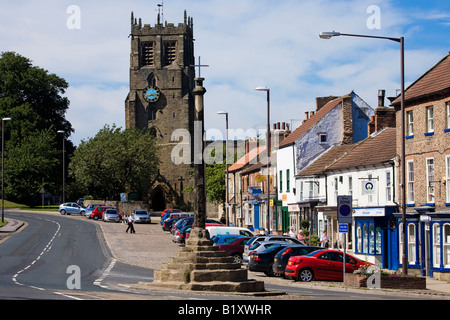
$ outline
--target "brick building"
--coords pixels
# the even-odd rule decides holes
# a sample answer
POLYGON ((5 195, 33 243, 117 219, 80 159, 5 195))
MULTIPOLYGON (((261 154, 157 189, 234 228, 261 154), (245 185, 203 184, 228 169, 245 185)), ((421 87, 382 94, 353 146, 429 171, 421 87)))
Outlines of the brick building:
MULTIPOLYGON (((450 171, 450 53, 407 88, 405 92, 405 117, 406 135, 405 139, 406 155, 406 200, 407 210, 408 268, 421 270, 423 274, 450 278, 450 189, 449 185, 450 171)), ((393 104, 396 109, 397 129, 401 126, 400 98, 396 98, 393 104)), ((401 154, 401 144, 402 140, 401 131, 397 130, 397 154, 401 154)), ((400 204, 402 200, 400 189, 398 192, 400 204)), ((399 229, 405 227, 400 222, 399 229)), ((403 248, 400 242, 399 249, 403 248)), ((400 182, 400 174, 397 177, 400 182)))

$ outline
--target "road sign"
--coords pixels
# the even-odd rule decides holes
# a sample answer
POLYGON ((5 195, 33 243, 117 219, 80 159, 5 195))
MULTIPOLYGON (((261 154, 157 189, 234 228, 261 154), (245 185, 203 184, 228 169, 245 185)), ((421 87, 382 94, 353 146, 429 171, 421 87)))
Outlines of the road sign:
POLYGON ((338 222, 341 223, 352 223, 352 210, 353 212, 352 203, 352 196, 338 196, 337 199, 338 222))
POLYGON ((348 233, 349 231, 349 225, 347 224, 339 224, 339 233, 348 233))

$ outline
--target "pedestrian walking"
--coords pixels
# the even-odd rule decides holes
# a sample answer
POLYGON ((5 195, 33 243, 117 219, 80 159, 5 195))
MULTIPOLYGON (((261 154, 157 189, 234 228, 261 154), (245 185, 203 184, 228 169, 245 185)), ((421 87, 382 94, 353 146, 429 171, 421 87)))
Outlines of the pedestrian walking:
POLYGON ((135 231, 133 223, 134 222, 132 216, 130 216, 132 215, 128 216, 127 220, 128 224, 128 229, 127 227, 126 232, 127 234, 129 229, 131 234, 135 233, 135 231))

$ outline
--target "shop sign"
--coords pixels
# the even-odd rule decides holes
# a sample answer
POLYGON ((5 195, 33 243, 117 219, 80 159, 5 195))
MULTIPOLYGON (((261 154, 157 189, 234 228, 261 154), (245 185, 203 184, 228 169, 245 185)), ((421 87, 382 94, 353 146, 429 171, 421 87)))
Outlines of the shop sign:
POLYGON ((354 209, 353 217, 384 217, 385 215, 385 208, 361 208, 357 209, 354 209))

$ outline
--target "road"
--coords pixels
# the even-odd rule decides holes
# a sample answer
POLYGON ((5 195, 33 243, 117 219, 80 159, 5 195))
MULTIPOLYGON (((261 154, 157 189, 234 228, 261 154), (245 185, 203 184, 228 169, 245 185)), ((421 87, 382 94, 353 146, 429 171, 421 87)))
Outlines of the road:
MULTIPOLYGON (((139 290, 133 285, 141 281, 151 282, 153 278, 153 269, 129 265, 113 258, 100 227, 101 222, 96 222, 77 216, 48 215, 40 213, 18 212, 8 212, 9 217, 26 222, 25 228, 4 239, 0 239, 0 299, 21 300, 137 300, 229 300, 242 299, 242 297, 200 293, 139 290)), ((368 299, 374 300, 413 299, 424 299, 424 297, 406 296, 384 294, 344 293, 337 291, 301 287, 287 281, 277 284, 266 284, 267 290, 287 292, 289 296, 263 297, 245 296, 245 300, 270 299, 279 301, 297 299, 351 300, 368 299)), ((159 225, 153 224, 151 228, 160 229, 159 225)), ((119 225, 117 230, 124 228, 119 225)), ((109 226, 116 228, 115 224, 109 226)))

